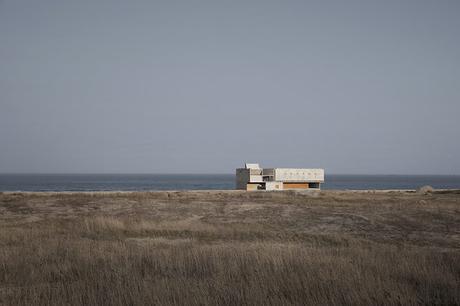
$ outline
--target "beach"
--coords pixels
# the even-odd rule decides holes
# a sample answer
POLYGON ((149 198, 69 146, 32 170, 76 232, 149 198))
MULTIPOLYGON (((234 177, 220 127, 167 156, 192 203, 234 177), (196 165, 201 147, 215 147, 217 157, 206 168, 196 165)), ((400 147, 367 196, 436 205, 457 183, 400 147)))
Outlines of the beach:
POLYGON ((439 190, 424 192, 393 190, 278 192, 229 191, 90 192, 0 192, 0 305, 60 304, 73 305, 91 304, 130 305, 152 304, 163 305, 254 305, 281 304, 290 305, 349 304, 360 305, 383 304, 460 304, 460 190, 439 190))

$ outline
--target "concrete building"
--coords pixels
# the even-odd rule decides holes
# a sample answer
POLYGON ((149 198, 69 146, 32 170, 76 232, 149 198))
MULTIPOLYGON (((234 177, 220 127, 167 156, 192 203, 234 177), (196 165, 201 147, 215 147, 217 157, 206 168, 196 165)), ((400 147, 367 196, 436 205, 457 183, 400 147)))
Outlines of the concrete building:
POLYGON ((236 169, 236 188, 243 190, 280 190, 303 189, 320 189, 322 183, 324 183, 324 169, 308 169, 286 168, 260 168, 259 164, 246 163, 244 168, 240 168, 236 169))

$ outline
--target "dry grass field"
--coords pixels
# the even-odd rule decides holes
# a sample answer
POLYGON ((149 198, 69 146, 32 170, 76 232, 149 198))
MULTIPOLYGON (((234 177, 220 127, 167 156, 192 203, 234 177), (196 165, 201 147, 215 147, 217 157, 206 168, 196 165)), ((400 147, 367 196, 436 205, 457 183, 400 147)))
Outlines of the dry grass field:
POLYGON ((0 193, 0 305, 422 305, 460 305, 460 193, 455 191, 423 194, 404 192, 349 192, 327 191, 308 193, 280 192, 199 192, 82 193, 0 193))

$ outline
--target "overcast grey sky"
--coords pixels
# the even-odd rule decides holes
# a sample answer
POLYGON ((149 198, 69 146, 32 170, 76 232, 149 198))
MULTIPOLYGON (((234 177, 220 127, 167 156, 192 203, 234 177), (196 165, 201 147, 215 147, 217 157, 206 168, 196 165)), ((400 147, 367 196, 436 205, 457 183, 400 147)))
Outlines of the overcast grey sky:
POLYGON ((460 1, 435 0, 389 1, 188 1, 0 0, 0 172, 231 173, 245 161, 259 162, 264 166, 324 167, 328 173, 460 174, 460 1))

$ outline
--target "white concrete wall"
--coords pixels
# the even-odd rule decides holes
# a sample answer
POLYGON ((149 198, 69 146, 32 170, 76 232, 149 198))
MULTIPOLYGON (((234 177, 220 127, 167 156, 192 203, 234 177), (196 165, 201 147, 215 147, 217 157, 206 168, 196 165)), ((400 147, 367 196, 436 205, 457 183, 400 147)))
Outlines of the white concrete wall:
POLYGON ((324 169, 308 169, 286 168, 274 168, 274 181, 297 182, 324 182, 324 169))
POLYGON ((268 190, 283 190, 283 182, 271 181, 267 181, 269 182, 265 182, 265 189, 268 190))

